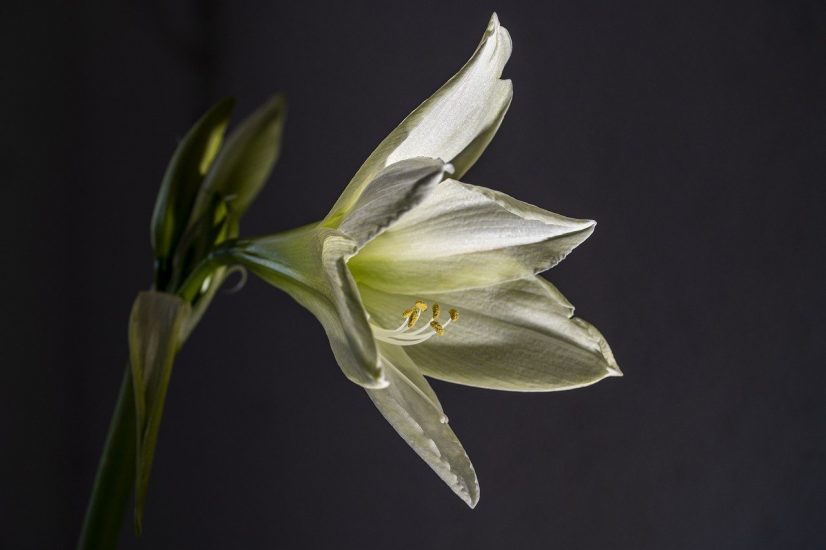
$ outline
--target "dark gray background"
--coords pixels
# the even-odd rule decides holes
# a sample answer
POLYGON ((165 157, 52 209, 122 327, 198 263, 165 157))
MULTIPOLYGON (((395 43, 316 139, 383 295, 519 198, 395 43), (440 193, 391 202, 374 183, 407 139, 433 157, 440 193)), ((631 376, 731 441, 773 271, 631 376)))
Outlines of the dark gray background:
POLYGON ((126 355, 126 322, 133 297, 152 277, 147 225, 160 177, 178 139, 207 106, 228 93, 240 99, 238 115, 246 115, 273 91, 287 91, 290 108, 282 159, 242 229, 246 236, 289 228, 321 218, 371 149, 411 110, 457 70, 472 52, 494 8, 514 38, 514 54, 506 72, 516 87, 513 105, 495 141, 466 179, 567 215, 598 219, 596 234, 548 276, 608 338, 626 375, 583 390, 551 394, 502 393, 433 383, 478 472, 483 496, 475 512, 466 508, 385 423, 361 390, 341 376, 317 320, 277 291, 254 279, 240 294, 219 297, 175 364, 149 497, 145 533, 138 543, 125 528, 124 548, 814 548, 826 545, 823 256, 826 131, 826 8, 822 2, 637 2, 554 0, 546 2, 252 3, 191 0, 171 7, 166 1, 4 4, 0 11, 4 252, 0 424, 0 546, 4 548, 69 548, 77 534, 126 355))

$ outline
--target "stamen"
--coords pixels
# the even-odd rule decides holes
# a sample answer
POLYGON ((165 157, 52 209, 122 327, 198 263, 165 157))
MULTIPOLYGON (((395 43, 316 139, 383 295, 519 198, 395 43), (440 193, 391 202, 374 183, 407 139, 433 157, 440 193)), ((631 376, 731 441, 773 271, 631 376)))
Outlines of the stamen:
POLYGON ((432 303, 432 321, 416 329, 416 325, 422 314, 428 307, 425 301, 417 300, 414 307, 405 310, 402 315, 404 321, 395 329, 387 329, 377 326, 370 320, 371 330, 377 339, 394 345, 403 346, 415 345, 426 341, 435 335, 443 336, 448 326, 459 319, 459 312, 455 309, 449 309, 449 319, 443 323, 439 319, 441 312, 441 306, 437 303, 432 303))

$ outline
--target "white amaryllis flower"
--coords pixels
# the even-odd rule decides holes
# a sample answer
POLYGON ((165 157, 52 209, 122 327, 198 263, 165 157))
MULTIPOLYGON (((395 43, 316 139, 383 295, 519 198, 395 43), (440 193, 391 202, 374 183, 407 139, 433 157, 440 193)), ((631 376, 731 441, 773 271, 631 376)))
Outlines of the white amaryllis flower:
POLYGON ((412 113, 380 145, 359 170, 325 220, 282 234, 237 243, 231 252, 233 258, 289 294, 321 320, 337 361, 347 378, 366 388, 371 399, 400 435, 471 508, 479 500, 479 487, 473 466, 450 426, 440 403, 424 376, 476 387, 520 391, 550 391, 582 387, 621 373, 605 340, 593 326, 573 316, 573 308, 560 292, 537 274, 554 266, 592 233, 595 222, 559 216, 495 191, 444 177, 460 178, 481 154, 499 126, 512 98, 511 81, 499 79, 512 50, 510 36, 494 14, 475 53, 460 71, 412 113))

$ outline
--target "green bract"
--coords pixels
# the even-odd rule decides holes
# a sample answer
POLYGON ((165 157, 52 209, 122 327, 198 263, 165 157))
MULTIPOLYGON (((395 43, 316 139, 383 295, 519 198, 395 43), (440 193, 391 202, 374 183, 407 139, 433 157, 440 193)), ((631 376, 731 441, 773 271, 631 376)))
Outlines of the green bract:
POLYGON ((134 303, 129 322, 130 364, 132 370, 137 430, 136 446, 135 525, 138 532, 142 529, 143 508, 167 390, 175 357, 183 334, 183 328, 190 311, 190 305, 175 295, 151 291, 140 293, 134 303))
POLYGON ((336 359, 347 378, 364 387, 380 411, 406 441, 471 508, 478 502, 479 488, 475 472, 424 375, 470 386, 515 391, 549 391, 582 387, 621 373, 606 341, 593 326, 573 316, 573 307, 558 290, 537 274, 556 265, 591 234, 596 223, 557 215, 490 189, 465 184, 455 180, 465 173, 482 153, 499 126, 512 98, 511 82, 500 78, 511 51, 511 39, 494 14, 478 48, 462 69, 391 132, 358 171, 324 221, 288 232, 232 244, 225 254, 289 294, 321 320, 336 359))

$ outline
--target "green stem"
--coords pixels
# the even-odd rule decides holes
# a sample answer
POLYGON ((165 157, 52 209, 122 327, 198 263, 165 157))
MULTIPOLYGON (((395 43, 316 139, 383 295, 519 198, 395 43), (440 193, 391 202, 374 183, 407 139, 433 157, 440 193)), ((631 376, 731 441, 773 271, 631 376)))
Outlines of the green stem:
MULTIPOLYGON (((129 498, 133 488, 135 479, 136 444, 137 440, 135 408, 132 373, 128 361, 96 475, 78 545, 78 550, 108 550, 116 548, 129 498)), ((222 247, 218 247, 203 261, 198 265, 178 289, 177 294, 190 303, 198 296, 204 279, 214 273, 215 269, 226 263, 228 259, 222 247)), ((193 321, 192 329, 200 317, 199 313, 193 321)))
POLYGON ((121 530, 124 515, 135 478, 135 464, 136 426, 134 400, 131 369, 127 363, 119 394, 98 468, 80 537, 77 550, 108 550, 116 548, 121 530))

